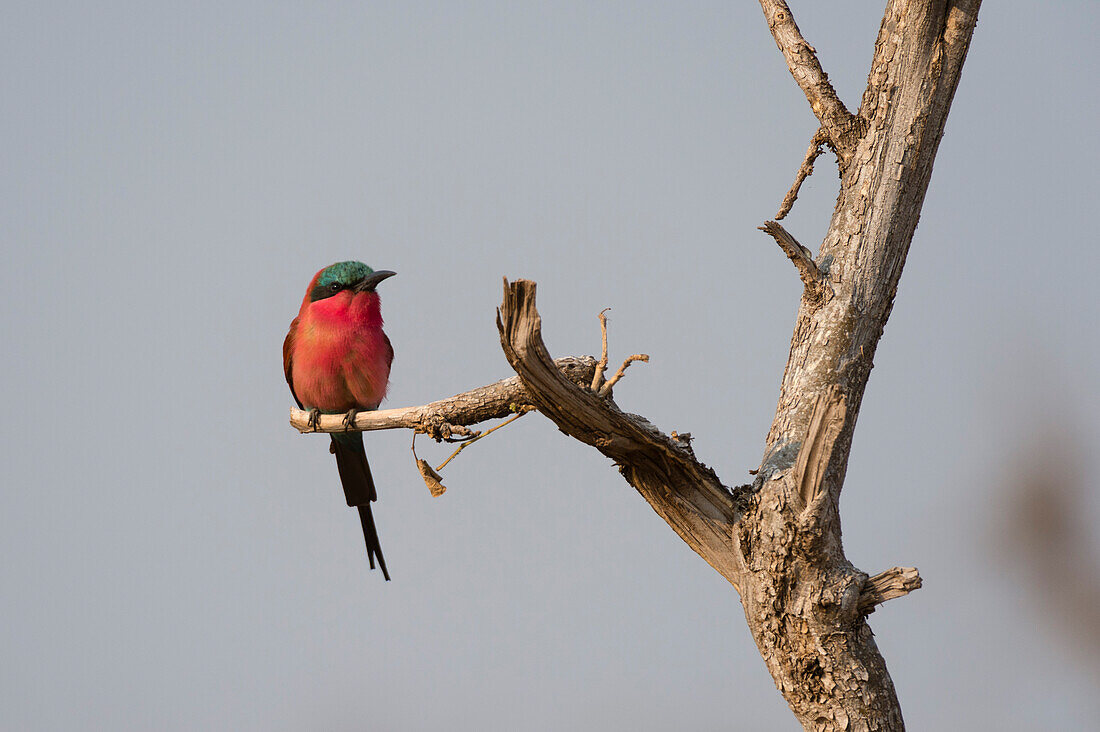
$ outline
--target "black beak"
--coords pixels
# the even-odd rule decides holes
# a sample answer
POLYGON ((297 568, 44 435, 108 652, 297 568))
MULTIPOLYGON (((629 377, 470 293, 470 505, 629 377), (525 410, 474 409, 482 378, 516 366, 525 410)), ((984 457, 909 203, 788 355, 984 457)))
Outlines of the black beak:
POLYGON ((396 274, 396 272, 385 270, 378 270, 367 276, 357 283, 354 288, 356 292, 373 291, 380 282, 396 274))

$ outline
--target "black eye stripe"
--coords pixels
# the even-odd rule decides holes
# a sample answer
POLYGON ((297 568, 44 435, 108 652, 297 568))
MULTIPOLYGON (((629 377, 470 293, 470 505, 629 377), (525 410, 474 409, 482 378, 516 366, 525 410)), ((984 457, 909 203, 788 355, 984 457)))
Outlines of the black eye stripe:
POLYGON ((323 285, 319 284, 314 287, 310 293, 310 297, 311 301, 316 301, 328 298, 333 296, 342 290, 346 288, 338 282, 334 282, 327 285, 323 285))

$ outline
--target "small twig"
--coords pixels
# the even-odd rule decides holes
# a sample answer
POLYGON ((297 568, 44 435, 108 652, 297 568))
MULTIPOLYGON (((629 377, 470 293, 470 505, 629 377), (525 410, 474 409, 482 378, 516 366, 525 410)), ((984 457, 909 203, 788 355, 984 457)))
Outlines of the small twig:
POLYGON ((606 308, 598 314, 601 326, 602 344, 601 358, 597 363, 591 384, 590 391, 600 397, 608 396, 616 382, 620 380, 629 364, 635 361, 648 362, 649 356, 645 354, 635 354, 626 359, 611 379, 605 382, 604 377, 608 362, 608 351, 607 320, 605 313, 611 308, 606 308))
POLYGON ((602 341, 602 348, 601 357, 596 366, 590 389, 594 393, 598 391, 603 382, 604 376, 608 363, 607 319, 604 314, 611 308, 606 308, 597 315, 601 323, 602 341))
POLYGON ((460 443, 474 439, 480 434, 480 430, 473 430, 465 426, 452 424, 444 422, 436 426, 432 424, 432 428, 424 432, 438 441, 442 440, 449 443, 460 443))
POLYGON ((772 236, 784 252, 794 263, 807 290, 811 296, 823 299, 829 288, 827 279, 815 263, 812 257, 812 253, 798 242, 777 221, 768 221, 758 229, 772 236))
POLYGON ((517 414, 505 421, 491 428, 464 442, 441 464, 435 470, 436 472, 440 471, 465 448, 497 430, 513 422, 528 412, 524 411, 517 414))
POLYGON ((450 437, 443 437, 441 441, 451 444, 460 444, 477 438, 481 434, 477 431, 473 431, 471 434, 457 437, 452 436, 450 437))
POLYGON ((607 396, 611 391, 615 384, 621 379, 629 365, 634 361, 648 362, 650 357, 646 354, 633 354, 626 359, 617 371, 599 390, 598 396, 603 397, 607 396))
POLYGON ((916 568, 902 567, 895 567, 891 569, 869 578, 865 583, 861 591, 858 603, 859 612, 865 616, 874 612, 876 606, 896 598, 906 595, 922 586, 922 581, 916 568))
POLYGON ((803 161, 797 172, 795 180, 782 202, 779 210, 775 217, 776 220, 781 220, 790 212, 797 198, 802 184, 813 172, 813 167, 816 160, 824 151, 824 146, 828 139, 828 135, 825 129, 821 126, 812 138, 803 161))

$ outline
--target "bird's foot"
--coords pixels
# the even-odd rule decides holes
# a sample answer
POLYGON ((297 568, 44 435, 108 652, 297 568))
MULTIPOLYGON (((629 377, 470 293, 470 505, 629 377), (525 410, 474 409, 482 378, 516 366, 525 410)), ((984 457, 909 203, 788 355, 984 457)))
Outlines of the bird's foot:
POLYGON ((352 431, 355 427, 355 420, 359 410, 355 409, 351 409, 344 415, 343 422, 344 427, 348 431, 352 431))
POLYGON ((307 426, 310 430, 315 431, 319 429, 319 425, 321 412, 318 408, 311 408, 308 414, 307 426))

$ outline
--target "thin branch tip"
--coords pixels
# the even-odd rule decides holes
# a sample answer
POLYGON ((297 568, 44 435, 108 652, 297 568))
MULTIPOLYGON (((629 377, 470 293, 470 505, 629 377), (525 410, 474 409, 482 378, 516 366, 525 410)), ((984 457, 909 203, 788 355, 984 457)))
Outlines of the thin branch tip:
POLYGON ((596 370, 591 383, 590 390, 597 393, 604 381, 604 376, 608 362, 607 318, 605 314, 610 308, 603 309, 598 315, 601 327, 602 343, 601 357, 596 366, 596 370))
POLYGON ((445 461, 435 468, 436 476, 438 480, 438 472, 443 470, 455 457, 467 447, 485 437, 495 431, 515 421, 528 412, 519 410, 515 415, 501 423, 496 425, 489 429, 479 433, 467 440, 462 442, 459 446, 445 461))
POLYGON ((598 392, 598 396, 604 397, 610 394, 613 387, 623 376, 626 370, 630 364, 637 361, 648 363, 649 359, 648 354, 633 354, 627 358, 613 376, 603 386, 598 392))
POLYGON ((597 316, 600 322, 602 346, 600 359, 597 363, 595 372, 589 390, 601 398, 609 395, 614 385, 622 378, 627 367, 634 361, 649 362, 649 354, 633 354, 626 359, 618 370, 610 379, 605 381, 604 377, 608 363, 608 341, 606 312, 612 308, 608 307, 600 311, 597 316))
POLYGON ((814 164, 817 158, 824 153, 824 147, 829 140, 828 134, 824 127, 820 127, 811 139, 809 147, 797 172, 795 180, 785 196, 775 217, 777 221, 783 219, 791 211, 800 191, 801 186, 813 172, 814 164))

